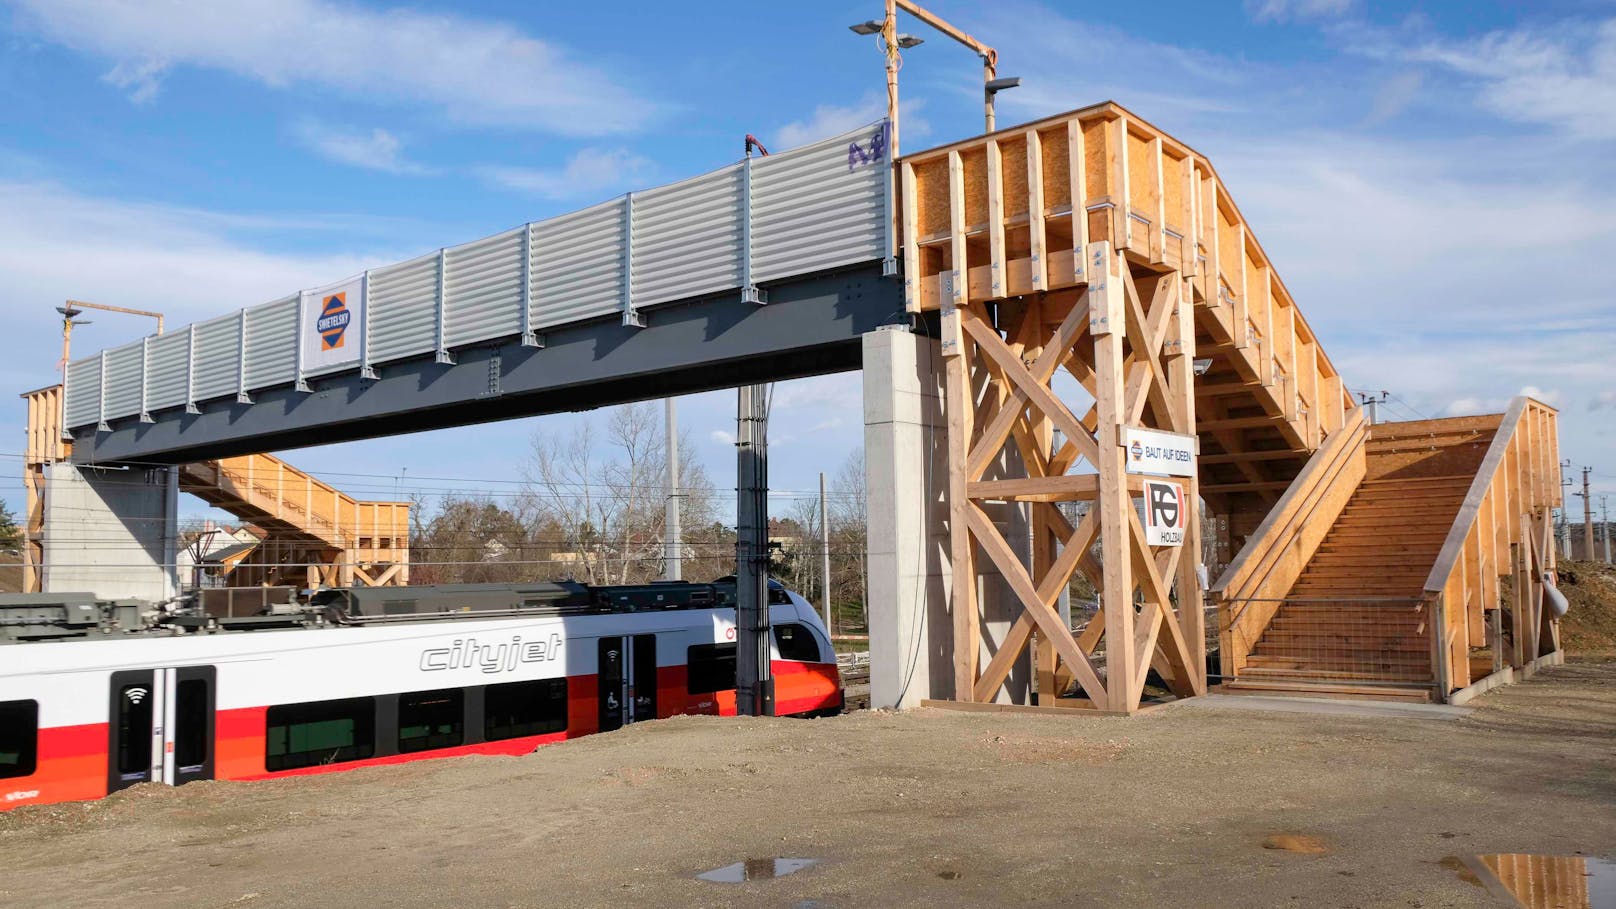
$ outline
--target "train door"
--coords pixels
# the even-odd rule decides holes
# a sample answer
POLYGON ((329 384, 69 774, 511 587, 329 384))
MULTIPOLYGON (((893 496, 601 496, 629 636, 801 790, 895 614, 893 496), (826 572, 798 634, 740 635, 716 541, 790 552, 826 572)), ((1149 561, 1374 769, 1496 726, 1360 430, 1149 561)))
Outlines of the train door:
POLYGON ((172 785, 214 777, 214 732, 216 673, 213 666, 120 671, 111 675, 108 757, 108 792, 114 792, 142 782, 159 781, 172 785))
POLYGON ((598 642, 599 731, 612 731, 632 722, 654 719, 656 714, 656 637, 653 633, 640 635, 603 637, 598 642))
POLYGON ((599 730, 603 732, 621 728, 625 721, 625 705, 627 698, 627 674, 625 670, 627 641, 623 636, 601 637, 598 642, 598 678, 599 730))

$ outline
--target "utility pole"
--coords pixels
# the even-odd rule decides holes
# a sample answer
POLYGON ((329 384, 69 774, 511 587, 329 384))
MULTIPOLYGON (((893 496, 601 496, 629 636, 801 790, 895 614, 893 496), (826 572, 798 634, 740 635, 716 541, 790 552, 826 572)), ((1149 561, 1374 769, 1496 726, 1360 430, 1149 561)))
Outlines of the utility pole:
POLYGON ((767 385, 741 385, 737 394, 737 468, 738 490, 737 513, 737 657, 736 668, 737 712, 742 715, 769 716, 775 711, 771 661, 771 633, 768 590, 767 429, 767 385))
POLYGON ((1590 482, 1591 467, 1585 466, 1582 470, 1582 493, 1576 493, 1584 499, 1584 548, 1585 556, 1588 561, 1595 561, 1591 499, 1589 488, 1590 482))
POLYGON ((1610 536, 1611 530, 1608 515, 1608 496, 1601 494, 1601 520, 1603 547, 1603 559, 1607 564, 1611 563, 1610 536))
POLYGON ((1362 392, 1357 393, 1361 403, 1367 408, 1368 420, 1371 425, 1379 424, 1379 405, 1386 402, 1389 398, 1389 391, 1382 390, 1377 394, 1362 392))
MULTIPOLYGON (((1560 548, 1564 558, 1570 560, 1573 556, 1570 540, 1569 519, 1569 514, 1563 504, 1560 510, 1560 548)), ((1572 485, 1572 480, 1568 477, 1563 476, 1563 471, 1569 469, 1572 462, 1568 459, 1561 462, 1560 467, 1562 472, 1561 485, 1563 490, 1572 485)), ((1562 504, 1565 498, 1562 494, 1562 504)))
POLYGON ((681 498, 676 403, 674 397, 665 398, 665 478, 664 581, 682 581, 682 535, 680 505, 681 498))
POLYGON ((819 502, 822 586, 824 620, 827 634, 832 633, 829 537, 828 517, 825 476, 822 471, 819 475, 819 502))

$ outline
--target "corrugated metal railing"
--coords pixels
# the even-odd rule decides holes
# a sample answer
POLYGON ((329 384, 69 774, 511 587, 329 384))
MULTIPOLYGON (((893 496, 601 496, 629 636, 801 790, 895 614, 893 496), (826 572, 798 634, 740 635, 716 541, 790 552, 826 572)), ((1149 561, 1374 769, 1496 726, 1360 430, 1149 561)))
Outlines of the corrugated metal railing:
POLYGON ((889 246, 887 211, 891 174, 882 122, 772 157, 752 158, 682 182, 633 193, 595 206, 367 272, 360 279, 362 311, 357 361, 318 369, 304 364, 299 352, 304 335, 317 330, 303 305, 307 291, 95 354, 68 365, 64 422, 69 430, 136 415, 146 421, 154 411, 232 397, 244 403, 258 390, 342 372, 366 373, 388 361, 430 353, 451 362, 453 348, 515 336, 537 346, 546 328, 617 315, 626 325, 640 325, 639 309, 734 289, 758 301, 758 284, 883 258, 889 246))

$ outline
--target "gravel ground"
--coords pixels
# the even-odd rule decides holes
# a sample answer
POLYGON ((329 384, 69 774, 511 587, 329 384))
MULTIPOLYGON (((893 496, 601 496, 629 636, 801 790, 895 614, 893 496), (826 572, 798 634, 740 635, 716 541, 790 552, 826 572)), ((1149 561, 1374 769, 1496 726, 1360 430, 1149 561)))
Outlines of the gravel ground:
POLYGON ((144 786, 97 803, 27 808, 0 815, 0 906, 278 907, 891 906, 1502 906, 1493 895, 1455 873, 1456 857, 1499 851, 1616 856, 1616 660, 1576 662, 1479 698, 1470 717, 1446 721, 1168 708, 1135 718, 1070 718, 925 710, 902 714, 864 712, 816 721, 678 718, 553 746, 521 758, 462 758, 272 782, 144 786), (784 878, 731 885, 697 880, 696 873, 740 860, 777 856, 821 859, 819 865, 784 878))

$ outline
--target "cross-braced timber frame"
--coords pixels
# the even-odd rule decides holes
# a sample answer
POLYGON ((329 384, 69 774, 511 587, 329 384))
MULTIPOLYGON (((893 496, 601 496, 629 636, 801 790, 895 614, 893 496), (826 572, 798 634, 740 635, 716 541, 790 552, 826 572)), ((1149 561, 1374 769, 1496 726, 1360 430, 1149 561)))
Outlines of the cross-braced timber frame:
POLYGON ((949 470, 950 596, 954 626, 955 700, 997 700, 1014 665, 1032 649, 1038 705, 1138 711, 1150 669, 1179 698, 1205 693, 1205 628, 1198 572, 1202 491, 1197 478, 1181 478, 1189 513, 1182 547, 1150 547, 1136 505, 1145 478, 1127 472, 1126 427, 1212 437, 1225 477, 1211 493, 1226 513, 1265 510, 1321 440, 1341 424, 1347 406, 1341 383, 1204 159, 1112 103, 909 156, 897 163, 906 302, 910 312, 940 312, 949 470), (1007 633, 986 643, 978 576, 999 574, 1022 610, 1007 633), (1079 572, 1100 592, 1100 612, 1076 635, 1056 613, 1056 601, 1079 572), (1025 558, 983 507, 986 502, 1016 503, 1030 522, 1031 556, 1025 558), (1239 389, 1197 426, 1197 343, 1219 386, 1239 389))

